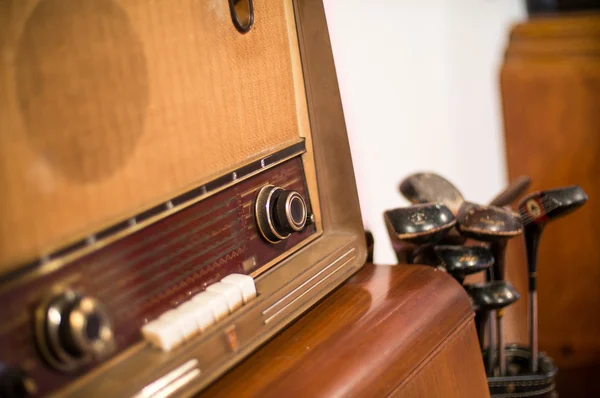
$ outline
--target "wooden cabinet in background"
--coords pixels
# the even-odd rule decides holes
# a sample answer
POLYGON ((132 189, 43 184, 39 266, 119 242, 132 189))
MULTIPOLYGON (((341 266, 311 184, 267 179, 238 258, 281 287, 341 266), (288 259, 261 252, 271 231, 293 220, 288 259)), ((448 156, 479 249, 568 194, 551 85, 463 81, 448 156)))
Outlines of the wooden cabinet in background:
MULTIPOLYGON (((531 176, 533 182, 531 190, 547 189, 560 186, 575 184, 582 186, 590 198, 588 204, 573 214, 549 224, 543 234, 539 250, 538 281, 540 349, 551 354, 559 367, 558 391, 568 396, 578 396, 561 388, 561 379, 573 374, 586 375, 586 369, 600 369, 600 263, 600 209, 598 205, 600 198, 600 14, 574 15, 533 19, 517 26, 512 30, 501 74, 501 85, 506 141, 507 165, 511 179, 523 174, 531 176)), ((526 341, 527 289, 523 246, 520 242, 512 245, 509 255, 509 277, 522 294, 522 301, 512 309, 507 320, 509 331, 508 341, 526 341)), ((570 384, 593 385, 590 380, 570 384)))

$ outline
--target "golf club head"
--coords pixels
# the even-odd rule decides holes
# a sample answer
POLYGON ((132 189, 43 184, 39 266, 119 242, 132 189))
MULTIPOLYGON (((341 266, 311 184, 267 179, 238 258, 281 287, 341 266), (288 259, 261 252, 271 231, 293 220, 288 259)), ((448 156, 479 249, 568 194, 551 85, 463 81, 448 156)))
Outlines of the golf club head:
POLYGON ((421 204, 389 210, 384 213, 384 219, 392 240, 404 242, 415 245, 431 244, 436 242, 447 233, 456 223, 455 217, 447 207, 441 204, 421 204))
POLYGON ((384 214, 385 223, 391 238, 393 248, 396 254, 399 263, 412 263, 414 259, 413 254, 418 246, 431 244, 435 243, 445 236, 448 232, 456 223, 454 216, 448 208, 440 204, 421 204, 387 211, 384 214))
POLYGON ((531 177, 523 175, 518 177, 513 181, 488 204, 495 206, 502 207, 510 205, 512 203, 525 193, 531 183, 531 177))
POLYGON ((459 232, 466 237, 481 241, 486 241, 490 242, 508 239, 518 235, 522 232, 523 226, 519 215, 507 209, 494 206, 484 206, 469 202, 465 202, 460 208, 457 218, 457 224, 459 232))
POLYGON ((439 175, 434 173, 424 172, 419 172, 411 175, 405 178, 400 184, 399 189, 403 196, 413 204, 426 203, 441 203, 445 205, 455 214, 464 200, 463 196, 455 186, 447 180, 439 175))
POLYGON ((485 270, 493 265, 494 259, 491 253, 487 248, 479 246, 436 245, 433 249, 441 265, 445 268, 447 272, 454 276, 461 281, 465 276, 485 270))
POLYGON ((464 286, 472 302, 474 311, 492 311, 501 309, 517 301, 520 297, 520 296, 514 287, 508 281, 494 281, 490 282, 477 284, 469 284, 464 286))
POLYGON ((542 191, 533 192, 522 199, 519 204, 518 209, 525 225, 534 224, 541 226, 550 221, 566 215, 574 211, 587 202, 588 197, 580 186, 571 186, 542 191))
POLYGON ((576 185, 541 191, 533 192, 522 199, 519 204, 518 208, 525 226, 525 231, 524 235, 527 260, 529 288, 529 292, 535 292, 537 288, 537 255, 541 234, 546 223, 550 221, 566 215, 574 211, 587 202, 587 196, 581 187, 576 185))

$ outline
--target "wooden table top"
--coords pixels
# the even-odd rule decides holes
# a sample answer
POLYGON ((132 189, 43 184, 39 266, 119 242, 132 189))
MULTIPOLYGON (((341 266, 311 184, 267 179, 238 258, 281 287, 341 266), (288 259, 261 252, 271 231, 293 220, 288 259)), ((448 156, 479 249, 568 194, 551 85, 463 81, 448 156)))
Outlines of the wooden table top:
POLYGON ((359 272, 302 317, 235 368, 218 380, 202 393, 201 397, 250 396, 385 396, 401 388, 417 370, 472 319, 471 303, 461 287, 447 274, 429 267, 404 265, 396 266, 378 266, 368 263, 359 272))

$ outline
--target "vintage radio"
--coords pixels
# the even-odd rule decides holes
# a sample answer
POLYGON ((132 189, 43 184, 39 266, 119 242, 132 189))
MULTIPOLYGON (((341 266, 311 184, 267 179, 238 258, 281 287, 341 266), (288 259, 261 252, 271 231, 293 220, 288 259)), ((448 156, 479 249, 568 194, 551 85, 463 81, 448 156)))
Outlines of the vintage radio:
POLYGON ((355 272, 363 264, 366 254, 352 165, 335 74, 322 2, 305 0, 79 0, 7 0, 0 7, 0 145, 0 396, 164 397, 174 395, 189 396, 205 387, 355 272))

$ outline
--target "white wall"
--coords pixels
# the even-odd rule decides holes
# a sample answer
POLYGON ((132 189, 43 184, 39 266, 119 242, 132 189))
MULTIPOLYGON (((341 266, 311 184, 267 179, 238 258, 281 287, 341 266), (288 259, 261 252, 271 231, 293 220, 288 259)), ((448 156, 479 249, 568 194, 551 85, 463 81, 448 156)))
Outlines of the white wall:
POLYGON ((397 188, 400 180, 411 172, 427 170, 439 173, 457 185, 469 200, 486 203, 506 184, 501 112, 498 89, 498 70, 510 25, 524 17, 523 0, 324 0, 325 7, 355 169, 364 223, 376 236, 375 258, 378 263, 391 263, 395 260, 383 222, 383 210, 406 205, 397 188))

